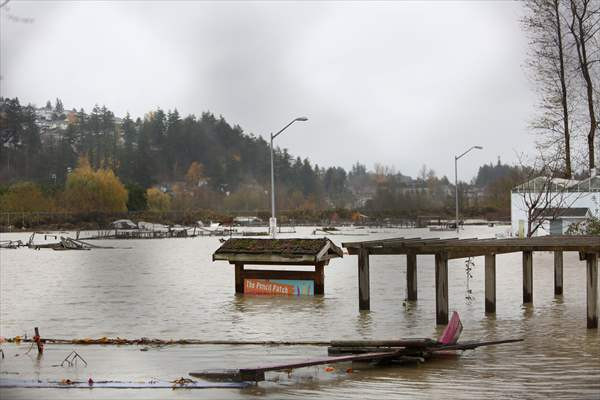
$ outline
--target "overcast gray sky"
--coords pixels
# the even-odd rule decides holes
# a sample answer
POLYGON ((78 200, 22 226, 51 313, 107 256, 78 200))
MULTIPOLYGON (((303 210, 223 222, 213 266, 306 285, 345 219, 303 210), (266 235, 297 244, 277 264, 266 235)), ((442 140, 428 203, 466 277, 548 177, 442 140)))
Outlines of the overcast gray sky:
POLYGON ((518 24, 524 10, 518 2, 272 2, 205 2, 11 1, 1 15, 0 95, 43 106, 48 99, 61 98, 66 108, 90 108, 96 103, 106 106, 120 116, 128 112, 137 117, 154 108, 177 109, 184 115, 208 110, 251 133, 266 136, 297 116, 308 116, 309 122, 297 123, 276 140, 279 145, 322 166, 342 166, 348 169, 357 160, 372 168, 376 161, 394 167, 398 171, 415 177, 423 164, 453 179, 454 155, 475 144, 485 148, 460 160, 459 179, 470 180, 483 162, 515 162, 516 152, 531 151, 533 139, 527 128, 536 98, 524 70, 527 42, 518 24), (33 23, 16 22, 7 14, 35 19, 33 23))

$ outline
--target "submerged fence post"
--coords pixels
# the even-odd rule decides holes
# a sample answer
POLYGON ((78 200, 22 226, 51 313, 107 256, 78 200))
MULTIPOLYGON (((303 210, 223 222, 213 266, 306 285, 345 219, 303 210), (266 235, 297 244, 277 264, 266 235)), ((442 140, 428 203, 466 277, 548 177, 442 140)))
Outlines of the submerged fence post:
POLYGON ((496 313, 496 254, 486 254, 485 257, 485 313, 496 313))
POLYGON ((443 325, 448 323, 448 260, 447 255, 439 253, 435 255, 435 272, 436 294, 436 323, 439 325, 443 325))
POLYGON ((586 255, 587 265, 587 329, 594 329, 598 328, 598 258, 597 254, 591 253, 586 255))
POLYGON ((523 303, 533 303, 533 274, 532 267, 533 255, 532 251, 523 251, 523 303))
POLYGON ((417 296, 418 291, 417 286, 417 257, 415 253, 409 253, 406 255, 407 259, 407 270, 406 274, 407 280, 407 300, 412 301, 417 300, 417 296))
POLYGON ((563 251, 555 251, 554 254, 554 295, 563 295, 563 251))
POLYGON ((361 247, 358 254, 358 273, 359 295, 359 310, 370 310, 370 298, 369 265, 369 256, 368 249, 361 247))

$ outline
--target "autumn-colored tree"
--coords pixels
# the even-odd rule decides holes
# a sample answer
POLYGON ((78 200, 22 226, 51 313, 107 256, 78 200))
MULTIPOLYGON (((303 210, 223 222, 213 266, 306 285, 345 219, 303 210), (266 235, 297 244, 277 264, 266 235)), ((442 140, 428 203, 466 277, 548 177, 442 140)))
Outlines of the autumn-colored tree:
POLYGON ((195 187, 199 186, 202 179, 204 179, 204 166, 200 163, 194 160, 190 165, 186 174, 186 183, 191 187, 195 187))
POLYGON ((29 181, 14 183, 0 199, 0 208, 6 212, 23 212, 46 211, 50 211, 52 207, 52 203, 43 193, 38 185, 29 181))
POLYGON ((68 175, 64 195, 65 202, 69 210, 76 212, 89 212, 93 211, 104 212, 122 212, 127 210, 127 205, 128 193, 125 187, 111 169, 99 169, 94 171, 86 158, 81 158, 76 169, 68 175))
POLYGON ((156 188, 149 188, 146 192, 147 203, 149 211, 161 212, 169 210, 171 205, 171 199, 169 195, 156 188))

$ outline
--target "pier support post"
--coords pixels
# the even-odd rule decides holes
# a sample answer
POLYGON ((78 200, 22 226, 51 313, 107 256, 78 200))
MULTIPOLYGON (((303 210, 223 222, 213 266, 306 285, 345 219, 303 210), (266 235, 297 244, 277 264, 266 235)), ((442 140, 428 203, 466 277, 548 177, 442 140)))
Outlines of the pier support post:
POLYGON ((314 294, 317 295, 324 295, 324 266, 322 263, 320 264, 315 265, 315 269, 314 290, 314 294))
POLYGON ((496 254, 486 254, 485 257, 485 313, 496 313, 496 254))
POLYGON ((438 254, 435 255, 435 271, 436 293, 436 323, 439 325, 443 325, 448 323, 448 259, 446 254, 438 254))
POLYGON ((530 251, 523 251, 523 303, 533 303, 533 253, 530 251))
POLYGON ((236 263, 235 266, 235 292, 238 293, 244 293, 244 265, 240 263, 236 263))
POLYGON ((361 247, 358 254, 358 273, 359 295, 359 310, 370 310, 370 292, 369 269, 369 254, 367 249, 361 247))
POLYGON ((407 300, 412 301, 417 300, 417 258, 416 254, 412 253, 408 253, 406 257, 407 257, 407 300))
POLYGON ((597 254, 591 253, 586 255, 587 265, 587 329, 598 329, 598 258, 597 254))
POLYGON ((563 295, 563 251, 555 251, 554 254, 554 295, 563 295))

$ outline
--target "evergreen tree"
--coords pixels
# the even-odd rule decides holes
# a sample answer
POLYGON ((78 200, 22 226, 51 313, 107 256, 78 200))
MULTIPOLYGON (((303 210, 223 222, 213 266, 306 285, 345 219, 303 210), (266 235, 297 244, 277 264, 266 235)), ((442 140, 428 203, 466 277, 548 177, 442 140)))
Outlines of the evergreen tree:
MULTIPOLYGON (((56 98, 55 105, 55 112, 58 114, 62 114, 64 111, 64 109, 62 101, 58 98, 56 98)), ((49 103, 48 101, 47 105, 48 107, 48 103, 49 103)))

